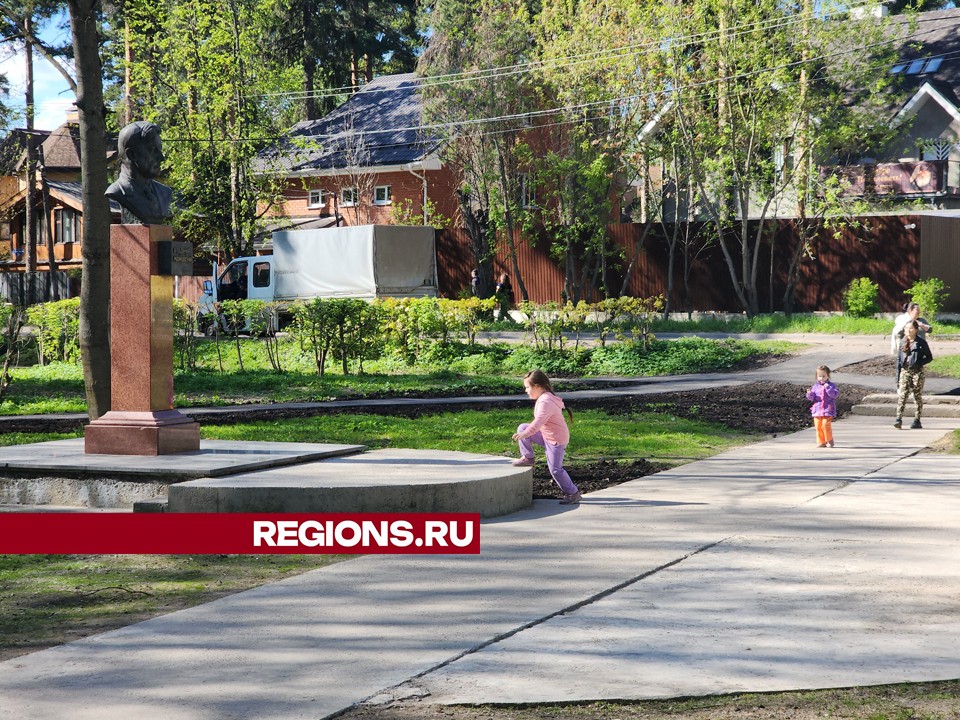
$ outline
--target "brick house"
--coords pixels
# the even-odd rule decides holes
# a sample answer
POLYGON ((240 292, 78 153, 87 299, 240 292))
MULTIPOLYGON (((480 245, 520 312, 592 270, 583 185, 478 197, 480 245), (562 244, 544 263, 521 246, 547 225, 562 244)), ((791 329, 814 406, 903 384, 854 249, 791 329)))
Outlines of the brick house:
POLYGON ((418 91, 420 80, 412 73, 376 78, 330 114, 319 120, 301 122, 291 128, 280 141, 260 153, 255 164, 258 171, 284 177, 282 200, 267 211, 277 226, 300 228, 334 225, 385 224, 423 224, 425 208, 430 212, 455 221, 459 214, 455 192, 456 182, 451 172, 443 166, 437 153, 438 141, 422 130, 422 105, 418 91))

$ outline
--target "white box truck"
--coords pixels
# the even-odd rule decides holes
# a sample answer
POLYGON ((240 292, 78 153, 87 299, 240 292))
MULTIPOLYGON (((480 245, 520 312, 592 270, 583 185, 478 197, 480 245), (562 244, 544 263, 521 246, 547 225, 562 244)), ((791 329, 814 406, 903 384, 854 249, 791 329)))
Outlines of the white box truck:
POLYGON ((273 255, 234 258, 218 276, 215 268, 213 281, 205 281, 200 306, 201 317, 211 317, 217 301, 233 299, 257 299, 269 302, 305 300, 316 298, 360 298, 370 300, 381 297, 435 297, 437 293, 435 230, 428 226, 365 225, 361 226, 304 230, 279 231, 272 233, 273 255))

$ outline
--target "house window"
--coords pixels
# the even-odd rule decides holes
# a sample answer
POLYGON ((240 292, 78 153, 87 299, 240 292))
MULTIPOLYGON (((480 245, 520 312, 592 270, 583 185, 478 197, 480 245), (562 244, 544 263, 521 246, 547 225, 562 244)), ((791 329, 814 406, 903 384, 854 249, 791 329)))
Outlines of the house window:
POLYGON ((944 56, 936 56, 931 58, 920 58, 910 61, 902 61, 893 65, 890 72, 894 74, 904 73, 908 75, 915 75, 933 73, 937 72, 940 68, 944 60, 944 56))
POLYGON ((922 68, 926 63, 926 59, 918 59, 909 63, 909 64, 906 70, 906 74, 911 75, 915 75, 920 73, 922 68))
POLYGON ((356 205, 359 194, 357 188, 342 188, 340 195, 340 205, 343 207, 352 207, 356 205))
POLYGON ((536 189, 532 181, 527 174, 520 175, 521 204, 523 208, 531 208, 536 207, 536 189))
POLYGON ((392 203, 392 191, 390 185, 381 185, 374 188, 374 205, 388 205, 392 203))
POLYGON ((75 235, 75 224, 76 216, 73 209, 61 207, 54 210, 54 243, 73 243, 75 235))
POLYGON ((326 204, 328 192, 318 189, 313 189, 308 191, 308 208, 317 208, 322 207, 326 204))

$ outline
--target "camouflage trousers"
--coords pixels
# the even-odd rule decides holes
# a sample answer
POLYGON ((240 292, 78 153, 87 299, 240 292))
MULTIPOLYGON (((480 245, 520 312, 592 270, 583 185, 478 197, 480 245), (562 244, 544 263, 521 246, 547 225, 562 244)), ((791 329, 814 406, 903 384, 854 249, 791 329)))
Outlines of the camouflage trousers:
POLYGON ((915 414, 915 418, 919 419, 922 413, 923 407, 922 393, 924 385, 924 368, 915 369, 902 368, 900 372, 898 391, 898 401, 896 417, 902 417, 908 397, 912 391, 916 407, 915 414))

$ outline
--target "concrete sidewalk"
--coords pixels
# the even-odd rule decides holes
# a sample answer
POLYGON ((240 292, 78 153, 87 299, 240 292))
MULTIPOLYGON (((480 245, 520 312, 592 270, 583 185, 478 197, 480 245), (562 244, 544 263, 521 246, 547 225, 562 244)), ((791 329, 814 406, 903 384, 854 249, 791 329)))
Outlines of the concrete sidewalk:
POLYGON ((483 523, 480 556, 367 556, 173 614, 0 664, 0 719, 178 720, 323 718, 370 698, 425 694, 424 702, 520 702, 651 697, 953 678, 960 676, 960 457, 915 453, 957 426, 951 419, 925 419, 923 431, 894 430, 886 418, 854 417, 836 423, 837 448, 817 449, 812 429, 761 443, 588 495, 578 508, 540 500, 529 510, 483 523))

